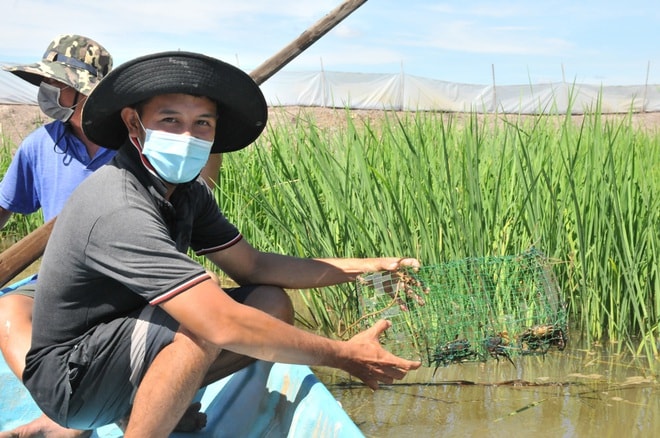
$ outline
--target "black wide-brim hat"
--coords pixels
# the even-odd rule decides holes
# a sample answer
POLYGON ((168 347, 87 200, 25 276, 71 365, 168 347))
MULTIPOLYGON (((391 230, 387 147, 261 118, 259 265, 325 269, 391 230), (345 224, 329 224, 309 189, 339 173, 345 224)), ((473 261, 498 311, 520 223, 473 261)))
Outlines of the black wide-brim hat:
POLYGON ((128 131, 120 115, 122 109, 162 94, 185 94, 208 97, 216 102, 219 115, 212 152, 229 152, 241 149, 252 143, 260 134, 266 126, 268 108, 263 94, 258 86, 248 74, 238 68, 217 59, 202 54, 179 51, 171 51, 147 55, 129 61, 117 67, 101 80, 88 97, 82 110, 82 125, 85 135, 94 143, 110 149, 118 149, 127 139, 128 131))

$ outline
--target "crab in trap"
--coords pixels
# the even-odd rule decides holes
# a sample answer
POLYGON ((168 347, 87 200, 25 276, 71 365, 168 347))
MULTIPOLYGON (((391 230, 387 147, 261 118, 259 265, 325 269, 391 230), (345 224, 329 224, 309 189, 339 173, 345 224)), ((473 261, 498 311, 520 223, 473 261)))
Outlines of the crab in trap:
POLYGON ((498 362, 500 357, 507 359, 515 368, 515 365, 509 354, 508 350, 510 345, 509 337, 507 332, 503 331, 489 336, 484 339, 483 344, 484 347, 491 357, 495 358, 498 362))
POLYGON ((435 366, 433 377, 440 366, 447 366, 454 363, 459 363, 477 359, 481 359, 479 353, 474 350, 468 340, 464 339, 459 339, 458 336, 455 340, 436 346, 434 353, 430 355, 430 364, 435 366))
POLYGON ((563 329, 557 325, 553 324, 544 324, 529 328, 520 334, 519 339, 520 346, 522 354, 546 354, 550 347, 555 346, 559 351, 563 351, 566 347, 567 339, 566 335, 563 329))

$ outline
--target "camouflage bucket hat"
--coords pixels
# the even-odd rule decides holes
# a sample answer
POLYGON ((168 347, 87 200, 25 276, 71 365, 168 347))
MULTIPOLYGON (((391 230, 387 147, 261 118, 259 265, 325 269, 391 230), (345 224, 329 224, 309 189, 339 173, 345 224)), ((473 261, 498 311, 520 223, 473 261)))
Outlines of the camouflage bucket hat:
POLYGON ((50 43, 41 61, 33 64, 5 67, 4 69, 37 86, 41 83, 44 78, 51 78, 66 84, 72 87, 84 95, 88 95, 98 82, 102 78, 112 69, 112 58, 105 48, 93 40, 84 36, 67 34, 59 36, 50 43))

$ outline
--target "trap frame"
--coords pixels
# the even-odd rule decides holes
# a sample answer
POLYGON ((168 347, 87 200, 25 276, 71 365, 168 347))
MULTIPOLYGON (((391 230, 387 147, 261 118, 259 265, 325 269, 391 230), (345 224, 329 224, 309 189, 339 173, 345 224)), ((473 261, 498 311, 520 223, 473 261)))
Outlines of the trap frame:
POLYGON ((510 360, 514 356, 524 354, 544 354, 552 348, 562 351, 567 343, 567 320, 566 307, 548 258, 535 248, 518 255, 468 258, 437 265, 424 266, 415 271, 379 272, 362 275, 356 281, 360 315, 359 325, 362 329, 380 319, 389 319, 393 325, 383 336, 382 343, 389 350, 402 357, 421 360, 425 366, 440 366, 469 361, 484 361, 489 358, 510 360))

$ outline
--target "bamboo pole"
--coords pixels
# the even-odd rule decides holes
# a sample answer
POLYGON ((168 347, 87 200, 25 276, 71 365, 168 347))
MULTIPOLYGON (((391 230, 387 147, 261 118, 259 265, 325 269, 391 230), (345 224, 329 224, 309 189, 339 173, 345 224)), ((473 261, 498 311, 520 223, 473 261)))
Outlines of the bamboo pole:
POLYGON ((261 84, 277 72, 324 35, 333 28, 346 17, 368 0, 347 0, 305 31, 297 38, 251 72, 250 75, 257 84, 261 84))
POLYGON ((0 254, 0 287, 4 285, 25 269, 42 255, 56 219, 52 219, 44 224, 20 240, 0 254))

